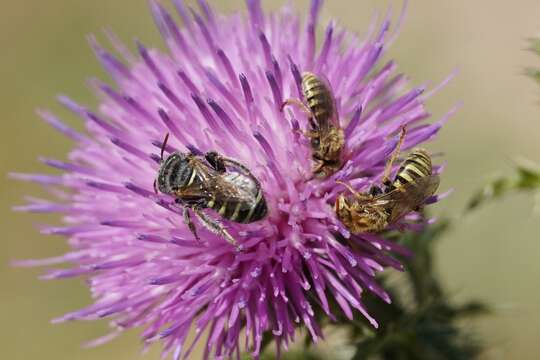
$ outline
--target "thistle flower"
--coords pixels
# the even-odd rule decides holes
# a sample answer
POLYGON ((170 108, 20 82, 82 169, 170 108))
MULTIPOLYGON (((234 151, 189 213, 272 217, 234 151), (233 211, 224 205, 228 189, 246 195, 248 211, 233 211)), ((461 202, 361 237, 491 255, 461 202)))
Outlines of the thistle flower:
POLYGON ((351 235, 336 218, 332 203, 343 188, 336 185, 336 180, 348 182, 361 192, 380 180, 386 161, 396 145, 399 130, 407 125, 408 133, 403 148, 408 149, 434 137, 446 119, 427 124, 429 116, 424 107, 423 87, 408 89, 405 76, 395 74, 395 62, 379 63, 397 32, 389 33, 390 13, 378 26, 376 20, 363 40, 332 22, 327 24, 320 46, 315 43, 321 1, 313 0, 305 25, 290 7, 265 15, 258 0, 247 0, 248 18, 238 14, 224 16, 214 13, 204 0, 199 1, 203 13, 189 12, 180 0, 173 1, 184 25, 181 29, 162 5, 151 0, 151 11, 169 50, 165 53, 137 44, 138 55, 133 55, 114 35, 107 33, 121 59, 101 47, 93 36, 89 39, 95 54, 116 84, 112 87, 95 79, 90 83, 101 99, 98 112, 89 109, 62 95, 58 101, 85 121, 85 134, 69 128, 50 112, 38 111, 44 120, 75 142, 67 162, 45 159, 45 163, 64 172, 60 175, 13 174, 17 178, 42 184, 58 197, 58 202, 33 199, 17 210, 33 212, 55 212, 63 214, 65 226, 41 228, 43 233, 66 235, 72 251, 53 259, 21 261, 19 266, 70 264, 69 268, 50 269, 42 278, 55 279, 83 276, 87 279, 95 303, 53 321, 111 319, 112 333, 89 344, 98 345, 133 327, 145 327, 142 337, 146 345, 162 340, 165 354, 172 353, 175 359, 187 358, 202 334, 207 333, 205 358, 224 358, 240 352, 241 347, 258 357, 264 333, 272 333, 279 350, 291 342, 299 325, 307 328, 315 342, 324 336, 314 316, 315 305, 332 318, 329 300, 335 301, 348 318, 358 311, 376 328, 378 323, 367 312, 362 302, 362 292, 371 291, 387 303, 392 300, 373 278, 386 267, 403 269, 392 254, 408 255, 408 251, 376 234, 351 235), (153 183, 159 167, 159 151, 165 133, 171 134, 165 152, 217 151, 246 165, 260 181, 270 210, 266 219, 248 225, 221 220, 243 249, 238 251, 222 238, 197 225, 202 241, 198 242, 182 221, 182 210, 171 197, 153 192, 153 183), (305 70, 324 75, 331 83, 346 140, 343 168, 326 179, 311 179, 312 159, 308 140, 298 130, 307 129, 307 116, 290 108, 281 113, 280 107, 285 98, 301 96, 300 74, 305 70), (197 336, 193 342, 186 342, 190 330, 194 328, 197 336), (240 345, 241 331, 245 331, 245 344, 240 345))

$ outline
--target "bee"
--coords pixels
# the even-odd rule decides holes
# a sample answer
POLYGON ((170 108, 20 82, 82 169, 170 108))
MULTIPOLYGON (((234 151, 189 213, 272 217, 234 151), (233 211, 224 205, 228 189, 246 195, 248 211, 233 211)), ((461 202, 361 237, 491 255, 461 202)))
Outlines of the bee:
POLYGON ((358 193, 349 185, 342 182, 337 182, 343 185, 351 192, 352 196, 339 195, 335 203, 336 214, 340 221, 354 234, 366 232, 380 232, 412 211, 417 210, 424 204, 426 200, 436 192, 440 181, 438 175, 433 174, 431 158, 424 149, 415 149, 408 155, 399 168, 393 181, 390 181, 389 176, 392 166, 398 154, 406 132, 404 127, 397 147, 387 164, 382 182, 384 190, 377 186, 372 187, 368 193, 358 193))
POLYGON ((190 209, 207 229, 221 236, 234 246, 238 248, 237 242, 221 223, 204 213, 204 209, 213 209, 223 218, 239 223, 250 223, 261 220, 267 215, 268 209, 261 185, 258 180, 247 167, 235 160, 227 158, 215 152, 209 152, 203 157, 190 153, 173 152, 164 160, 163 155, 168 138, 168 133, 162 144, 160 167, 154 185, 155 192, 175 196, 175 202, 183 206, 183 215, 184 221, 197 240, 200 240, 195 227, 191 219, 190 209))
POLYGON ((294 105, 298 106, 306 113, 309 118, 309 130, 303 133, 309 138, 312 151, 312 155, 315 165, 312 170, 315 177, 320 178, 324 178, 331 175, 341 168, 342 164, 341 156, 344 145, 344 133, 340 126, 334 97, 329 82, 318 76, 310 72, 304 72, 302 75, 302 88, 305 102, 299 99, 292 98, 285 101, 282 105, 281 109, 289 105, 294 105))

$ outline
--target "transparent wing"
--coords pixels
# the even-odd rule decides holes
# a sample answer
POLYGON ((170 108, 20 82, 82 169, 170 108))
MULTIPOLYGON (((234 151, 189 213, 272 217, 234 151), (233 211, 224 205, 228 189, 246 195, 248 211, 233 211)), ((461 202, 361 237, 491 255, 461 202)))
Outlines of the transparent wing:
POLYGON ((378 196, 373 200, 374 204, 385 207, 391 211, 389 219, 390 223, 394 222, 401 218, 424 203, 426 199, 434 194, 439 186, 440 180, 438 175, 431 175, 419 179, 412 183, 408 183, 388 193, 378 196))
POLYGON ((336 127, 340 127, 339 120, 339 116, 337 107, 337 103, 335 98, 334 91, 329 80, 326 76, 322 74, 317 74, 320 80, 325 86, 327 90, 329 95, 332 108, 332 112, 330 118, 329 116, 328 122, 319 123, 319 126, 323 129, 328 129, 331 124, 336 127))
POLYGON ((190 159, 190 165, 196 172, 197 176, 202 180, 203 186, 201 186, 201 182, 195 180, 192 185, 188 186, 184 186, 176 191, 176 195, 180 198, 185 201, 195 201, 205 199, 210 199, 209 191, 204 184, 210 179, 215 176, 215 171, 207 166, 200 158, 194 156, 194 157, 190 159))
POLYGON ((250 209, 256 201, 257 190, 254 186, 254 184, 250 178, 238 173, 226 173, 228 174, 215 176, 209 179, 206 183, 207 191, 211 193, 213 198, 217 201, 233 203, 240 203, 240 210, 246 209, 250 209))
POLYGON ((198 185, 191 185, 191 186, 180 189, 175 192, 175 195, 183 201, 188 202, 197 202, 204 199, 209 200, 210 198, 210 194, 198 185))

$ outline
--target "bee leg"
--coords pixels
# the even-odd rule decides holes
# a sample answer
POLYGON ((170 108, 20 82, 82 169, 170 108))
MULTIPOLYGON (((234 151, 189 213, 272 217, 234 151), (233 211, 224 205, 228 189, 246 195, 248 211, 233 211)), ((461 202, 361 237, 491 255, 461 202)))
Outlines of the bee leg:
POLYGON ((312 172, 315 173, 316 173, 320 172, 322 168, 323 168, 325 163, 321 160, 315 160, 316 165, 312 168, 312 172))
POLYGON ((335 205, 335 209, 336 213, 340 212, 342 210, 350 210, 350 207, 345 198, 343 194, 341 194, 336 198, 335 205))
POLYGON ((327 165, 325 161, 317 159, 314 159, 315 165, 312 169, 312 175, 305 181, 310 181, 316 178, 326 177, 326 175, 327 175, 325 171, 323 171, 324 166, 327 165))
POLYGON ((193 209, 195 213, 199 219, 205 226, 208 230, 219 235, 223 237, 232 245, 238 250, 236 251, 241 251, 241 247, 237 243, 237 242, 223 226, 223 225, 214 219, 213 219, 204 213, 198 208, 193 209))
POLYGON ((358 192, 348 183, 338 180, 336 180, 336 184, 337 184, 341 185, 345 187, 354 195, 356 195, 358 192))
POLYGON ((348 183, 338 180, 336 180, 336 183, 342 185, 348 189, 356 198, 362 201, 368 200, 373 197, 371 195, 367 195, 363 193, 358 192, 348 183))
POLYGON ((310 132, 312 131, 305 131, 301 129, 297 129, 293 131, 307 138, 311 139, 317 137, 310 132))
POLYGON ((195 225, 192 221, 189 210, 187 207, 184 207, 183 212, 184 223, 188 226, 189 229, 193 234, 195 238, 198 242, 201 242, 201 240, 199 236, 198 235, 195 225))
POLYGON ((233 167, 237 168, 237 169, 242 171, 244 174, 245 175, 252 177, 253 177, 253 175, 249 169, 246 166, 235 160, 221 156, 220 158, 221 160, 224 164, 228 164, 233 167))
POLYGON ((226 171, 226 169, 224 161, 222 156, 217 153, 216 151, 206 152, 205 157, 206 161, 212 166, 212 168, 221 173, 227 172, 226 171))
POLYGON ((308 120, 312 130, 317 130, 319 126, 318 125, 315 120, 314 117, 310 117, 308 120))
POLYGON ((184 207, 183 210, 183 216, 184 222, 188 227, 189 229, 193 234, 195 238, 198 242, 202 242, 201 241, 196 230, 196 228, 194 224, 191 219, 190 213, 188 207, 184 207))
POLYGON ((324 161, 313 157, 313 162, 316 164, 312 167, 311 172, 311 176, 304 180, 307 182, 319 177, 322 177, 320 176, 321 174, 320 173, 325 164, 325 162, 324 161))
POLYGON ((401 145, 403 144, 406 133, 406 128, 407 127, 403 126, 401 132, 400 137, 396 146, 396 147, 392 153, 390 159, 387 163, 386 165, 382 182, 385 186, 390 186, 391 182, 389 178, 393 163, 399 154, 400 153, 401 145))
POLYGON ((300 100, 296 98, 289 98, 283 102, 280 108, 280 111, 284 111, 283 110, 286 106, 290 106, 293 105, 299 107, 309 118, 313 117, 313 114, 309 107, 300 100))

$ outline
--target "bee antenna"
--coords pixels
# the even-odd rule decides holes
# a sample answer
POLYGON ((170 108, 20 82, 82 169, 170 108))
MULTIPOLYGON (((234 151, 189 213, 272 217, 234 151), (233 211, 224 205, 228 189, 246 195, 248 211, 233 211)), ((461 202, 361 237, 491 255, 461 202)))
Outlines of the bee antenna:
POLYGON ((382 180, 383 184, 387 183, 389 180, 390 173, 394 162, 398 155, 399 155, 401 147, 404 141, 405 136, 407 131, 406 126, 402 126, 400 137, 395 149, 392 153, 391 157, 387 164, 385 169, 383 178, 382 180))
POLYGON ((162 144, 161 149, 160 155, 160 159, 163 160, 163 156, 166 145, 168 141, 169 135, 169 133, 167 133, 162 144))
POLYGON ((158 180, 154 180, 153 185, 154 190, 156 195, 158 194, 157 181, 158 180))

